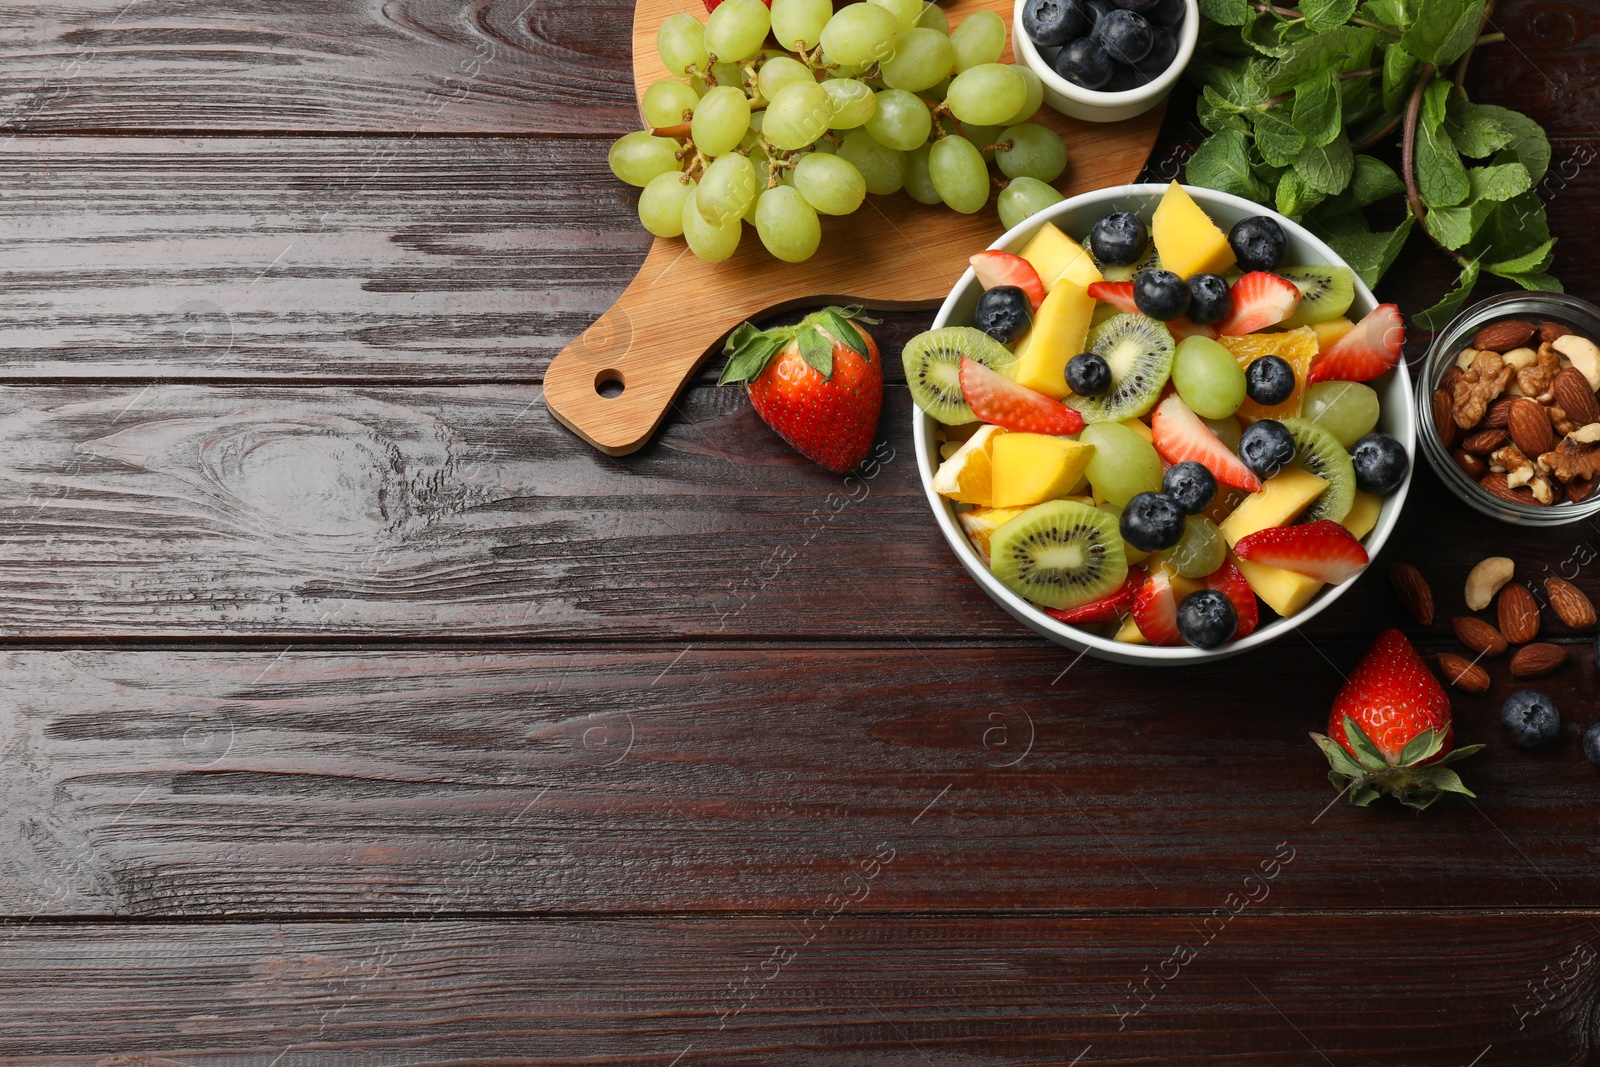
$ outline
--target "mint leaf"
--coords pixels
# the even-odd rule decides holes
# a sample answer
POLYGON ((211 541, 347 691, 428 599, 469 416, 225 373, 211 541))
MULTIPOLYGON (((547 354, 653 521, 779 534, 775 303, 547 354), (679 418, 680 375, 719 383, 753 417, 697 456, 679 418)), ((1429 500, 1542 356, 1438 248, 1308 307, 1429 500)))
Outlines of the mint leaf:
POLYGON ((1254 120, 1254 127, 1256 146, 1265 162, 1273 166, 1289 166, 1306 147, 1303 137, 1294 126, 1280 118, 1272 111, 1256 113, 1254 120))
POLYGON ((1272 93, 1284 92, 1310 76, 1326 72, 1340 73, 1363 68, 1368 65, 1376 42, 1376 31, 1370 28, 1345 26, 1307 37, 1295 44, 1281 57, 1269 76, 1267 90, 1272 93))
POLYGON ((1402 0, 1367 0, 1359 9, 1360 15, 1370 21, 1379 22, 1397 29, 1403 32, 1411 23, 1402 0))
POLYGON ((1470 250, 1474 257, 1496 262, 1517 258, 1531 252, 1551 239, 1544 205, 1535 191, 1529 191, 1499 204, 1481 229, 1470 250))
POLYGON ((1413 87, 1413 77, 1421 63, 1399 44, 1390 44, 1384 55, 1382 79, 1382 96, 1384 108, 1391 112, 1397 111, 1403 106, 1413 87))
POLYGON ((1354 172, 1354 158, 1347 136, 1342 132, 1330 144, 1317 148, 1305 150, 1293 162, 1294 170, 1309 188, 1330 195, 1340 193, 1349 182, 1354 172))
POLYGON ((1227 101, 1208 84, 1202 88, 1202 95, 1196 106, 1197 120, 1208 130, 1214 133, 1229 129, 1245 132, 1249 127, 1242 115, 1243 109, 1227 101))
POLYGON ((1251 172, 1245 134, 1236 130, 1225 130, 1215 134, 1202 143, 1186 166, 1186 179, 1189 183, 1244 197, 1259 202, 1265 202, 1270 192, 1251 172))
POLYGON ((1311 35, 1302 20, 1285 20, 1269 14, 1260 14, 1241 28, 1241 36, 1247 46, 1268 56, 1279 57, 1289 54, 1296 44, 1307 39, 1311 35))
POLYGON ((1408 213, 1395 230, 1381 233, 1350 233, 1326 237, 1327 243, 1338 253, 1369 288, 1375 286, 1394 261, 1403 247, 1414 224, 1414 217, 1408 213))
POLYGON ((1457 93, 1448 100, 1446 128, 1461 155, 1472 158, 1484 158, 1512 143, 1514 137, 1510 129, 1486 109, 1470 102, 1457 93))
POLYGON ((1429 233, 1448 249, 1460 249, 1469 243, 1496 207, 1495 202, 1490 200, 1476 200, 1458 206, 1430 209, 1427 213, 1425 225, 1429 233))
POLYGON ((1417 185, 1423 199, 1430 208, 1451 206, 1461 203, 1470 193, 1470 181, 1453 144, 1441 128, 1432 128, 1425 122, 1419 122, 1416 139, 1416 157, 1417 185))
POLYGON ((1292 122, 1303 138, 1307 147, 1317 148, 1327 145, 1338 136, 1343 126, 1343 118, 1338 77, 1329 70, 1310 77, 1297 84, 1293 101, 1292 122))
POLYGON ((1512 162, 1483 167, 1470 168, 1467 172, 1471 188, 1471 197, 1499 202, 1507 200, 1529 190, 1532 186, 1531 176, 1520 162, 1512 162))
POLYGON ((1440 332, 1454 316, 1474 288, 1479 274, 1479 263, 1470 260, 1462 269, 1455 288, 1448 293, 1434 306, 1413 317, 1412 321, 1424 330, 1435 333, 1440 332))
POLYGON ((818 372, 825 379, 831 378, 833 366, 833 344, 814 327, 807 327, 799 330, 796 337, 802 357, 806 363, 818 372))
POLYGON ((1266 94, 1264 70, 1266 61, 1222 54, 1212 49, 1197 51, 1185 73, 1222 100, 1241 109, 1254 107, 1266 94))
POLYGON ((1412 8, 1416 21, 1402 33, 1401 43, 1411 54, 1438 67, 1443 67, 1458 58, 1476 37, 1483 18, 1484 0, 1426 0, 1412 8))
POLYGON ((1484 268, 1491 273, 1503 277, 1510 277, 1515 275, 1542 272, 1547 268, 1551 259, 1555 238, 1542 243, 1523 255, 1496 263, 1489 264, 1484 268))
POLYGON ((1360 206, 1367 206, 1404 191, 1404 183, 1397 173, 1386 164, 1371 156, 1365 154, 1356 156, 1353 177, 1351 186, 1356 204, 1360 206))
POLYGON ((1533 182, 1538 183, 1548 170, 1551 154, 1548 138, 1540 125, 1532 119, 1518 112, 1494 105, 1476 105, 1478 110, 1505 127, 1513 137, 1504 148, 1528 170, 1533 182))
POLYGON ((1542 290, 1560 293, 1565 291, 1562 284, 1555 278, 1545 273, 1535 273, 1523 274, 1509 274, 1503 276, 1527 290, 1542 290))
POLYGON ((1249 20, 1251 13, 1247 0, 1200 0, 1199 6, 1201 14, 1210 21, 1229 26, 1242 26, 1249 20))
POLYGON ((1429 83, 1424 92, 1420 122, 1435 132, 1440 130, 1446 118, 1447 112, 1447 103, 1452 90, 1452 83, 1443 79, 1436 79, 1429 83))
POLYGON ((1305 213, 1324 201, 1327 197, 1323 193, 1307 188, 1297 174, 1291 170, 1280 179, 1276 192, 1275 206, 1281 214, 1297 220, 1305 213))
POLYGON ((1306 20, 1306 24, 1312 31, 1320 32, 1344 25, 1354 14, 1357 5, 1356 0, 1302 0, 1298 8, 1306 20))

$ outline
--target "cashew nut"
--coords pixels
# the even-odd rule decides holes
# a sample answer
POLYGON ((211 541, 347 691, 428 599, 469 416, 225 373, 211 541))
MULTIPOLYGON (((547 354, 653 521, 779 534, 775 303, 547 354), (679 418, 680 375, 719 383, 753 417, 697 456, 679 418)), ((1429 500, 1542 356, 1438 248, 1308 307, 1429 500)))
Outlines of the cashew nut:
POLYGON ((1458 355, 1456 366, 1463 371, 1470 369, 1478 354, 1478 351, 1469 347, 1462 350, 1458 355))
POLYGON ((1600 391, 1600 348, 1588 339, 1575 334, 1568 334, 1551 342, 1553 348, 1564 356, 1582 373, 1592 389, 1600 391))
POLYGON ((1496 595, 1513 577, 1515 562, 1508 557, 1489 557, 1478 563, 1468 575, 1465 585, 1465 600, 1469 609, 1475 611, 1483 610, 1493 602, 1496 595))
POLYGON ((1535 349, 1527 347, 1521 347, 1506 353, 1502 357, 1505 363, 1519 370, 1532 365, 1537 361, 1537 353, 1535 349))

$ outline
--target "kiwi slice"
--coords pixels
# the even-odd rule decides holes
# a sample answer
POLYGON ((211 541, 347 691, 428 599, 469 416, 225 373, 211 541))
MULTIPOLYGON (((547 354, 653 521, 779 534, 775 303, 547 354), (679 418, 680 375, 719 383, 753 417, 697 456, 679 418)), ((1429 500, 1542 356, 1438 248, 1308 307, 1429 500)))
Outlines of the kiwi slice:
POLYGON ((1352 459, 1336 438, 1321 426, 1298 418, 1286 418, 1281 421, 1294 439, 1296 446, 1296 462, 1305 470, 1324 479, 1328 484, 1322 493, 1299 518, 1298 523, 1307 523, 1324 519, 1342 522, 1353 504, 1356 485, 1352 459))
POLYGON ((1282 267, 1276 273, 1295 284, 1301 293, 1301 300, 1294 314, 1282 324, 1287 328, 1306 326, 1332 320, 1345 314, 1354 299, 1354 275, 1348 267, 1334 265, 1282 267))
POLYGON ((991 568, 996 577, 1014 593, 1046 608, 1065 609, 1080 606, 1110 594, 1127 579, 1128 566, 1116 517, 1085 502, 1058 500, 1038 504, 995 530, 990 541, 991 568))
POLYGON ((1124 313, 1111 318, 1092 330, 1087 339, 1087 349, 1105 358, 1111 371, 1113 385, 1099 397, 1069 396, 1065 402, 1081 413, 1086 422, 1119 422, 1145 414, 1154 406, 1170 376, 1175 352, 1174 339, 1164 324, 1140 314, 1124 313))
MULTIPOLYGON (((1107 282, 1119 282, 1132 281, 1140 271, 1161 268, 1161 262, 1153 240, 1147 243, 1145 252, 1136 263, 1130 266, 1113 266, 1102 264, 1096 259, 1094 264, 1107 282)), ((1089 239, 1086 235, 1081 245, 1093 255, 1089 239)))
POLYGON ((949 425, 958 425, 974 421, 976 417, 965 400, 959 382, 960 359, 965 356, 1003 373, 1015 362, 1015 355, 997 341, 977 329, 969 327, 945 327, 920 334, 905 345, 902 355, 908 386, 916 405, 936 421, 949 425))

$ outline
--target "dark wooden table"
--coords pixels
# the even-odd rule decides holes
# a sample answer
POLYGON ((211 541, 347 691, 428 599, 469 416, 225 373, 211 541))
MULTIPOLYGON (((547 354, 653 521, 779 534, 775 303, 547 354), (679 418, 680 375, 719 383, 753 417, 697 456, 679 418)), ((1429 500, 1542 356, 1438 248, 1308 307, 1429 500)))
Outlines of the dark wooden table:
MULTIPOLYGON (((909 397, 898 377, 888 388, 879 474, 860 492, 794 456, 705 372, 653 445, 623 460, 599 456, 553 422, 540 401, 541 368, 620 292, 646 251, 629 192, 608 177, 606 145, 634 125, 626 0, 292 0, 199 4, 162 0, 13 1, 0 16, 0 336, 7 376, 0 403, 0 1059, 9 1064, 887 1064, 1556 1065, 1600 1060, 1600 780, 1577 747, 1597 711, 1590 637, 1568 636, 1576 661, 1545 685, 1567 712, 1561 746, 1538 756, 1511 748, 1496 725, 1511 680, 1455 701, 1461 738, 1488 745, 1464 770, 1478 800, 1450 799, 1424 815, 1337 805, 1307 736, 1376 629, 1404 619, 1378 573, 1294 637, 1214 669, 1142 672, 1074 657, 1018 628, 965 578, 930 520, 909 453, 909 397)), ((1510 42, 1479 52, 1480 98, 1526 109, 1552 131, 1556 160, 1544 185, 1569 289, 1598 298, 1600 11, 1595 5, 1508 0, 1497 20, 1510 42)), ((1426 652, 1446 649, 1465 571, 1483 554, 1512 554, 1529 577, 1562 570, 1599 595, 1600 526, 1533 533, 1478 520, 1424 474, 1384 558, 1420 562, 1440 593, 1441 623, 1406 627, 1426 652)), ((1447 283, 1444 265, 1417 242, 1382 291, 1414 313, 1447 283)), ((1178 101, 1150 172, 1170 177, 1194 134, 1178 101)), ((931 316, 904 313, 884 323, 890 355, 931 316)))

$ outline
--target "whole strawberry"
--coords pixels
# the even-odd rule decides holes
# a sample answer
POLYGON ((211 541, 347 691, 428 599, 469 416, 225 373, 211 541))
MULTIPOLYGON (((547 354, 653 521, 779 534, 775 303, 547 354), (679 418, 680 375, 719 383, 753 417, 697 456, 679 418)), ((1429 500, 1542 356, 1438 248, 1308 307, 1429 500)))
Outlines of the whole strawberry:
POLYGON ((850 473, 865 457, 872 444, 881 407, 883 390, 882 369, 877 343, 861 326, 860 310, 831 307, 806 317, 799 325, 762 331, 747 323, 736 329, 725 346, 730 358, 718 384, 745 383, 752 405, 763 420, 802 455, 836 473, 850 473))
POLYGON ((1445 764, 1461 759, 1483 748, 1480 744, 1454 750, 1450 699, 1406 637, 1396 629, 1383 630, 1337 694, 1329 718, 1328 737, 1314 732, 1311 737, 1331 763, 1330 779, 1355 805, 1365 806, 1381 795, 1391 795, 1418 811, 1426 808, 1447 791, 1475 796, 1445 764))

